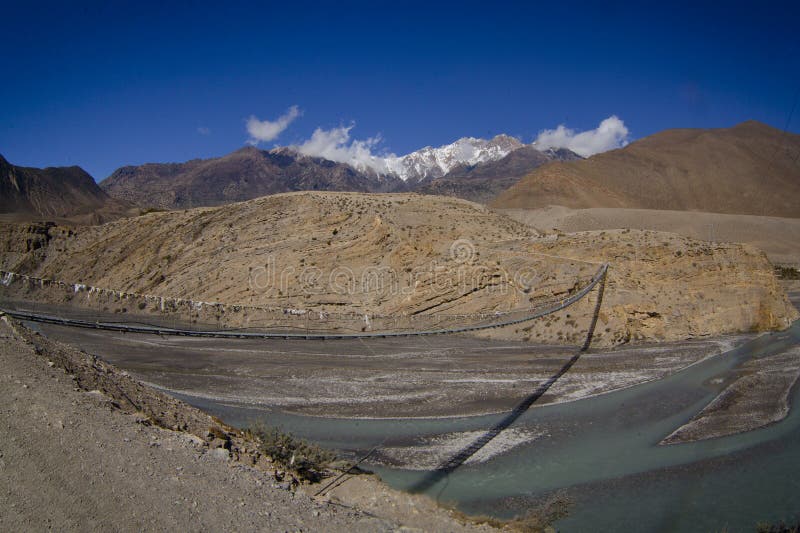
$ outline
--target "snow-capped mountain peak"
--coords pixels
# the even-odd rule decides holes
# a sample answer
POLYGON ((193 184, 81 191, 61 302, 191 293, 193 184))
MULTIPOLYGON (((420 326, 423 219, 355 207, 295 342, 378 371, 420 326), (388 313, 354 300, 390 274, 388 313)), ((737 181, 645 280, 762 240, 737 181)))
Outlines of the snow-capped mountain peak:
POLYGON ((513 151, 524 146, 520 141, 507 135, 502 134, 488 140, 471 137, 466 137, 459 139, 453 143, 435 148, 429 146, 400 157, 390 157, 386 159, 386 169, 406 181, 410 180, 417 181, 429 178, 435 178, 443 176, 458 165, 472 165, 501 159, 513 151))

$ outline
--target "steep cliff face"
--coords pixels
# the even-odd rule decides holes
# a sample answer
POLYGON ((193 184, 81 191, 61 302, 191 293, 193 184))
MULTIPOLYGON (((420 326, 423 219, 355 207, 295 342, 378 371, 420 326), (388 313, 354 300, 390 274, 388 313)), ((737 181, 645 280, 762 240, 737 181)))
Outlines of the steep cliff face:
MULTIPOLYGON (((777 284, 772 267, 760 250, 735 244, 711 244, 661 232, 621 230, 540 236, 524 225, 472 203, 455 199, 404 194, 370 195, 351 193, 297 193, 267 197, 239 204, 177 212, 156 213, 77 231, 59 226, 0 226, 0 269, 73 283, 168 297, 174 296, 198 301, 357 315, 389 315, 383 327, 424 327, 434 324, 455 325, 476 320, 459 314, 522 312, 548 298, 564 298, 586 283, 604 261, 611 265, 595 341, 607 345, 633 341, 673 340, 735 332, 784 328, 798 316, 777 284)), ((486 333, 490 337, 577 344, 583 341, 595 303, 592 295, 572 307, 539 320, 486 333)), ((378 327, 365 318, 358 327, 378 327)))

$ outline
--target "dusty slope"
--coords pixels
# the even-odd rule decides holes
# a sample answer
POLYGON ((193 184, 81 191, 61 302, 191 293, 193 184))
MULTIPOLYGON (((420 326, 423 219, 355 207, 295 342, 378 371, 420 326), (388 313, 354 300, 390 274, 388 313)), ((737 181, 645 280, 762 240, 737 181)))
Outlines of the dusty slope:
POLYGON ((205 301, 295 307, 324 304, 329 311, 343 309, 374 312, 417 311, 441 304, 440 308, 452 307, 451 299, 463 310, 495 307, 507 299, 487 293, 494 280, 476 277, 477 292, 461 287, 448 267, 463 265, 470 272, 481 272, 481 267, 451 256, 451 245, 463 237, 470 240, 464 243, 465 259, 472 260, 477 248, 486 243, 528 237, 533 232, 526 226, 463 200, 411 195, 367 195, 343 193, 295 193, 262 198, 239 204, 177 212, 157 213, 74 232, 54 227, 47 236, 29 235, 29 228, 17 227, 2 255, 2 266, 9 270, 134 292, 188 297, 205 301), (436 274, 453 282, 436 283, 436 274))
MULTIPOLYGON (((0 268, 24 274, 132 292, 240 304, 330 312, 349 311, 361 320, 364 314, 415 315, 405 322, 447 314, 490 313, 525 309, 546 297, 563 297, 589 279, 601 262, 611 262, 612 270, 598 341, 607 344, 629 340, 669 340, 705 335, 786 327, 797 314, 782 292, 764 255, 751 247, 728 244, 708 244, 657 232, 594 232, 536 238, 529 227, 463 200, 413 195, 364 195, 352 193, 297 193, 263 198, 235 205, 178 212, 153 214, 77 231, 60 227, 45 229, 22 226, 2 226, 0 268)), ((558 316, 536 322, 531 328, 516 327, 491 333, 504 338, 581 343, 593 305, 590 299, 558 316)), ((56 303, 71 300, 136 312, 136 308, 159 312, 159 302, 129 299, 119 293, 101 303, 99 294, 76 286, 60 293, 56 303)), ((225 325, 248 325, 246 316, 223 313, 225 325)), ((17 297, 27 295, 25 285, 9 280, 8 290, 17 297)), ((372 327, 368 318, 362 319, 363 329, 372 327)))
POLYGON ((13 221, 38 220, 57 221, 67 221, 96 224, 126 216, 135 211, 128 203, 111 198, 97 185, 92 177, 79 167, 50 167, 42 169, 16 166, 11 164, 0 155, 0 220, 13 221))
MULTIPOLYGON (((0 362, 4 370, 0 380, 0 424, 5 438, 0 439, 0 468, 4 481, 0 494, 0 531, 56 529, 60 531, 199 530, 273 531, 396 531, 403 526, 433 531, 488 531, 487 526, 473 526, 456 521, 426 498, 399 494, 367 476, 352 480, 335 491, 336 504, 310 498, 299 489, 293 493, 288 483, 280 483, 269 473, 213 451, 203 440, 184 430, 170 431, 149 425, 143 413, 129 414, 122 390, 128 390, 133 380, 109 365, 94 360, 72 348, 42 339, 29 340, 26 330, 0 317, 0 362), (86 390, 87 385, 99 383, 105 393, 86 390)), ((170 412, 180 412, 184 420, 211 421, 208 415, 167 397, 170 412)), ((143 393, 137 400, 144 408, 161 394, 134 383, 143 393)))
POLYGON ((670 232, 694 239, 712 242, 733 242, 750 244, 765 252, 772 263, 800 266, 800 219, 794 218, 768 217, 695 212, 690 215, 682 211, 606 208, 573 209, 557 206, 537 209, 511 209, 501 211, 511 218, 530 225, 535 229, 549 232, 555 229, 565 232, 617 229, 624 228, 670 232))
POLYGON ((624 148, 596 155, 586 160, 545 165, 536 170, 493 200, 491 205, 498 208, 534 208, 557 204, 573 208, 616 207, 700 211, 800 218, 800 135, 785 133, 755 121, 749 121, 727 129, 685 129, 664 131, 634 142, 624 148))

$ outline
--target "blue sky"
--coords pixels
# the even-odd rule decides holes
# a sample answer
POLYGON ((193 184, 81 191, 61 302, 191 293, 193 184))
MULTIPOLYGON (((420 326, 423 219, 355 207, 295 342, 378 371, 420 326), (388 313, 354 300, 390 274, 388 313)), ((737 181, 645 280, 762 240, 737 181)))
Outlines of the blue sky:
POLYGON ((273 120, 295 104, 302 113, 275 139, 259 146, 301 144, 317 129, 354 125, 349 134, 355 139, 382 138, 374 150, 403 154, 426 145, 441 145, 466 135, 484 137, 504 132, 531 142, 541 130, 562 124, 579 131, 593 128, 613 114, 625 122, 632 140, 673 127, 725 127, 753 118, 795 132, 800 131, 800 108, 789 118, 800 87, 800 8, 796 3, 754 2, 743 4, 664 3, 650 7, 624 3, 535 2, 383 3, 378 2, 321 4, 301 2, 226 4, 143 2, 54 3, 3 2, 0 37, 0 153, 13 163, 26 166, 81 165, 99 181, 121 165, 185 160, 227 154, 248 142, 247 117, 273 120))

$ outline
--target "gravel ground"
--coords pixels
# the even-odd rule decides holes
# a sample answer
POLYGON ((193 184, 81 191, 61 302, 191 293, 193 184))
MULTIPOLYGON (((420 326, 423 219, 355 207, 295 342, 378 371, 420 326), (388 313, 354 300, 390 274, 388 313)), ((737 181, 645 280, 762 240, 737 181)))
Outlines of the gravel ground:
MULTIPOLYGON (((174 431, 155 427, 143 413, 126 413, 117 399, 99 391, 86 391, 79 385, 88 381, 79 373, 66 372, 62 365, 65 353, 78 362, 92 359, 67 347, 55 357, 31 343, 27 331, 0 316, 0 462, 0 531, 44 530, 75 531, 228 530, 251 531, 395 531, 411 525, 414 529, 436 531, 487 530, 458 523, 449 513, 420 498, 397 494, 372 479, 361 479, 353 486, 361 488, 356 500, 371 486, 373 495, 379 485, 382 499, 364 503, 360 510, 348 505, 348 492, 339 488, 336 502, 315 500, 265 472, 236 461, 187 431, 174 431)), ((102 383, 118 375, 124 380, 132 380, 112 367, 95 363, 92 367, 105 374, 102 383)), ((181 406, 190 411, 189 426, 206 415, 187 406, 181 406)))
MULTIPOLYGON (((138 379, 167 391, 210 400, 273 407, 295 414, 357 418, 469 416, 506 411, 515 405, 521 396, 551 377, 573 355, 575 347, 551 346, 459 336, 438 336, 430 338, 312 341, 202 339, 113 332, 40 324, 31 324, 49 338, 79 347, 129 372, 138 379)), ((541 400, 538 405, 573 400, 659 379, 744 341, 747 335, 700 339, 666 344, 628 345, 587 353, 541 400)))

